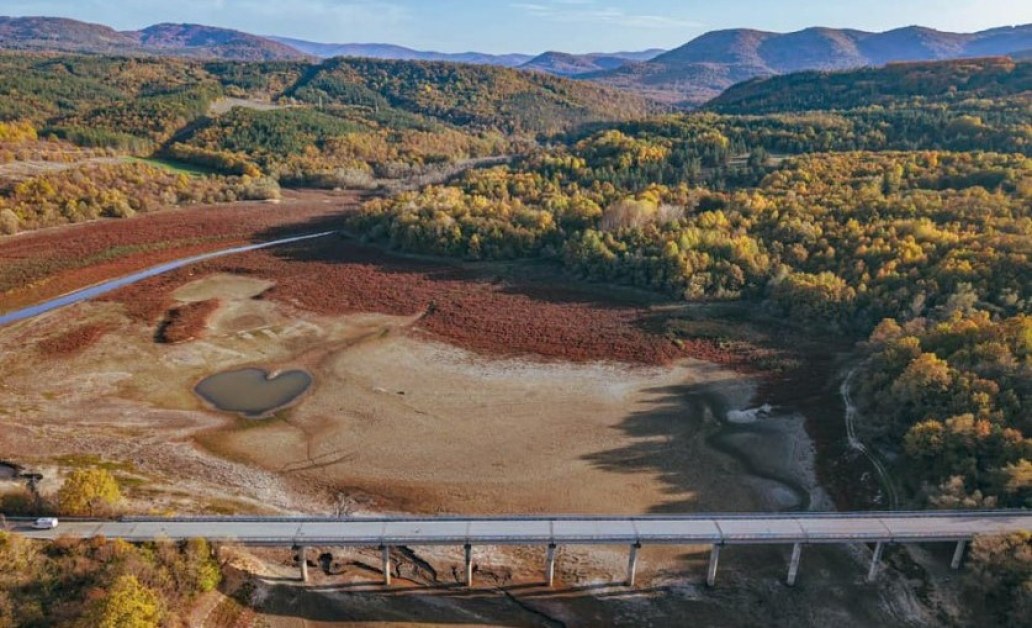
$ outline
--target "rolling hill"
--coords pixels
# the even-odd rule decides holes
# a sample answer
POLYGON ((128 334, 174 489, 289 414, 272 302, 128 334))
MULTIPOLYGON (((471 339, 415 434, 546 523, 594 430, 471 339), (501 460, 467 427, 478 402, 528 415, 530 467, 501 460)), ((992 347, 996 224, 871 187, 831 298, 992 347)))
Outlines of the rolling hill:
POLYGON ((1032 47, 1032 25, 998 28, 971 34, 950 33, 916 26, 878 33, 847 29, 813 28, 785 34, 745 29, 716 31, 705 34, 681 47, 661 55, 647 62, 589 74, 583 77, 623 89, 636 91, 667 102, 696 105, 715 97, 733 84, 753 78, 809 70, 839 70, 882 65, 897 61, 927 61, 1004 55, 1032 47))
POLYGON ((34 17, 13 18, 0 16, 0 50, 50 51, 134 56, 172 56, 251 61, 261 61, 303 59, 305 55, 292 48, 265 38, 229 29, 187 24, 159 24, 137 31, 120 32, 106 26, 62 18, 34 17))

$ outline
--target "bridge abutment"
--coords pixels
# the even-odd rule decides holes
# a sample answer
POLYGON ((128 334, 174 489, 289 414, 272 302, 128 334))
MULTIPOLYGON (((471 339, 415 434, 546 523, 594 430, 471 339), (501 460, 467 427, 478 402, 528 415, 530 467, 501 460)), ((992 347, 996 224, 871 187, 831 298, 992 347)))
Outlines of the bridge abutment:
POLYGON ((472 544, 465 544, 464 547, 465 569, 465 583, 466 587, 473 587, 473 571, 472 548, 472 544))

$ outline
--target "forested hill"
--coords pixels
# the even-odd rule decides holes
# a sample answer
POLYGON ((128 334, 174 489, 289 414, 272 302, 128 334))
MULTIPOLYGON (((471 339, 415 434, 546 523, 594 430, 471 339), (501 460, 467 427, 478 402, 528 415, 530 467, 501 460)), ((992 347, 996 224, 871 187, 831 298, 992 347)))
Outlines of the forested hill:
POLYGON ((879 105, 893 105, 918 99, 924 102, 955 103, 974 99, 1027 98, 1032 100, 1032 62, 1014 62, 1008 57, 935 62, 893 64, 880 68, 869 68, 840 72, 823 72, 811 71, 748 81, 732 87, 707 105, 708 109, 729 114, 760 114, 814 110, 840 110, 879 105))
POLYGON ((646 99, 588 83, 573 81, 542 74, 522 72, 506 68, 434 62, 337 58, 313 67, 285 94, 306 103, 395 107, 431 116, 457 125, 495 128, 506 132, 527 133, 550 133, 592 122, 638 118, 650 112, 650 106, 646 99))

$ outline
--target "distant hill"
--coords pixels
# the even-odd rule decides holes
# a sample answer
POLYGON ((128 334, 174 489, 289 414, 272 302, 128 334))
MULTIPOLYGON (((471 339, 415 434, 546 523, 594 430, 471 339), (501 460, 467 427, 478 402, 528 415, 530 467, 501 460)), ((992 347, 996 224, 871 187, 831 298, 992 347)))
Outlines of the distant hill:
POLYGON ((519 66, 520 69, 533 70, 561 76, 574 77, 585 74, 615 69, 636 62, 649 60, 663 53, 662 49, 652 49, 647 51, 633 52, 575 54, 552 51, 544 53, 519 66))
POLYGON ((38 17, 13 18, 0 16, 0 48, 28 50, 58 50, 80 52, 111 52, 121 49, 137 47, 138 43, 132 36, 117 31, 107 26, 76 21, 71 19, 38 17))
POLYGON ((234 30, 189 24, 166 24, 153 25, 135 33, 125 33, 134 37, 145 50, 180 53, 186 56, 197 56, 237 60, 260 61, 291 60, 302 57, 298 50, 269 39, 234 30))
POLYGON ((846 29, 815 28, 784 34, 745 29, 716 31, 705 34, 683 46, 646 62, 593 73, 583 77, 619 88, 636 91, 667 102, 687 104, 699 104, 716 96, 735 83, 757 77, 776 75, 804 70, 838 70, 881 65, 897 61, 925 61, 994 56, 1032 48, 1032 25, 993 29, 971 34, 949 33, 921 27, 908 27, 880 33, 846 29))
POLYGON ((1025 50, 1016 52, 1009 55, 1012 58, 1016 60, 1028 61, 1032 61, 1032 49, 1028 49, 1030 50, 1025 50))
POLYGON ((395 45, 375 43, 328 44, 283 37, 270 36, 269 39, 290 47, 305 54, 320 58, 347 57, 400 60, 444 61, 513 67, 518 66, 530 60, 532 55, 518 54, 494 55, 476 52, 458 53, 445 53, 430 51, 421 51, 395 45))
POLYGON ((1022 95, 1032 102, 1032 63, 1015 61, 1006 57, 930 62, 893 63, 883 67, 832 72, 822 71, 808 71, 748 81, 734 86, 706 105, 707 109, 730 114, 763 114, 818 110, 841 110, 874 105, 883 105, 919 98, 936 102, 975 98, 999 98, 1022 95))
POLYGON ((154 55, 258 61, 302 59, 306 56, 292 48, 265 38, 229 29, 187 24, 160 24, 138 31, 120 32, 105 26, 61 18, 35 17, 12 18, 0 16, 0 49, 35 51, 51 51, 139 56, 154 55))

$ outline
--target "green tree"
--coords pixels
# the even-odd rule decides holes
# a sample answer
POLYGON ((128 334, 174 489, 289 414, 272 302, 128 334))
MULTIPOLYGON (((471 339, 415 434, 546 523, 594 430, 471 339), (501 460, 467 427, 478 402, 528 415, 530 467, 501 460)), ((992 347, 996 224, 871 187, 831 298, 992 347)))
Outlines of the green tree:
POLYGON ((121 492, 117 481, 109 471, 101 468, 87 468, 73 470, 68 476, 58 492, 58 504, 60 512, 70 515, 85 516, 94 516, 110 511, 121 499, 121 492))

